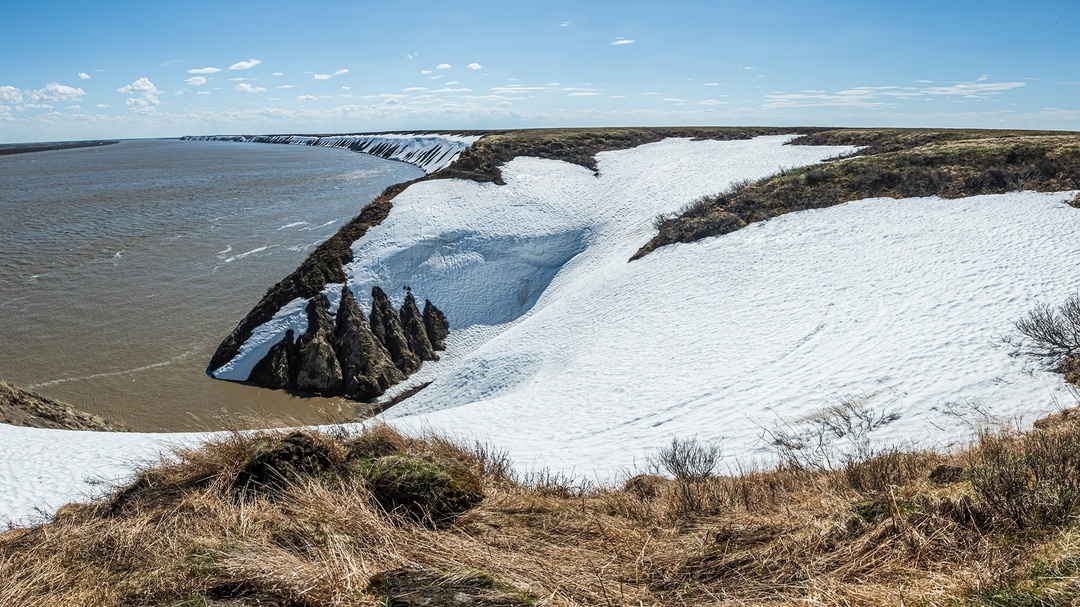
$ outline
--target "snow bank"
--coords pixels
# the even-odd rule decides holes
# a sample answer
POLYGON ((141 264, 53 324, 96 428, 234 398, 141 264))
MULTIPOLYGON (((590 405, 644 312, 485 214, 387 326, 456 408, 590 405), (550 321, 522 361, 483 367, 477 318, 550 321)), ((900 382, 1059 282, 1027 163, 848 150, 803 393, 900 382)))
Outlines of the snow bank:
POLYGON ((399 134, 389 133, 376 135, 347 135, 320 137, 293 135, 268 135, 256 136, 234 135, 200 136, 184 136, 181 140, 204 141, 222 141, 268 143, 317 146, 349 149, 353 151, 413 164, 430 174, 448 165, 457 159, 460 153, 481 137, 432 133, 428 134, 399 134))
MULTIPOLYGON (((372 284, 383 285, 400 305, 403 285, 440 304, 453 326, 442 361, 427 364, 398 389, 429 380, 433 384, 383 415, 388 422, 407 430, 431 430, 485 441, 507 451, 522 469, 546 467, 609 481, 676 436, 718 440, 729 458, 767 458, 762 429, 812 418, 847 397, 876 410, 897 410, 900 417, 871 434, 876 441, 942 447, 972 435, 953 413, 977 410, 1027 421, 1074 401, 1062 379, 1000 339, 1037 300, 1058 304, 1080 287, 1074 261, 1080 254, 1080 212, 1064 204, 1075 194, 1018 193, 962 199, 868 200, 785 216, 717 238, 663 248, 632 264, 625 261, 652 235, 651 219, 741 179, 765 176, 782 167, 815 162, 845 150, 783 145, 784 137, 730 142, 671 140, 599 156, 600 177, 576 165, 522 157, 503 167, 506 186, 451 180, 416 183, 396 199, 389 218, 352 245, 356 261, 347 268, 350 288, 363 295, 372 284)), ((173 436, 57 433, 0 426, 0 519, 18 519, 94 490, 85 478, 123 478, 135 456, 152 453, 173 436)), ((304 301, 297 300, 251 338, 269 340, 297 321, 304 301)))

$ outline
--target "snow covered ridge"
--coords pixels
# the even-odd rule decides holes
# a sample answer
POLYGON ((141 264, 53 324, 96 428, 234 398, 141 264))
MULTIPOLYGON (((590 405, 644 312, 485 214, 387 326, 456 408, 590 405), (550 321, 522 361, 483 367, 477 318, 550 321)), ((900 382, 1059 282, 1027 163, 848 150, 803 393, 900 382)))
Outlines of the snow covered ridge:
POLYGON ((342 148, 387 159, 400 161, 415 165, 430 174, 454 162, 463 150, 482 137, 434 133, 426 134, 402 134, 388 133, 373 135, 343 135, 319 137, 296 135, 266 135, 252 136, 240 135, 184 136, 180 140, 195 141, 220 141, 287 144, 342 148))

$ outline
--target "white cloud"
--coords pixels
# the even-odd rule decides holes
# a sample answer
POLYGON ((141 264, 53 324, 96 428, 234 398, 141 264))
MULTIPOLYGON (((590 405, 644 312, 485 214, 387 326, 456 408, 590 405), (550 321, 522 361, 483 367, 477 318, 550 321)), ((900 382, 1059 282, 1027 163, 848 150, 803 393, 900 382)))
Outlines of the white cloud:
POLYGON ((446 63, 442 63, 435 66, 435 70, 436 69, 444 70, 451 69, 451 65, 446 63))
POLYGON ((22 92, 17 88, 10 86, 0 87, 0 101, 3 101, 13 103, 21 103, 23 99, 22 92))
POLYGON ((720 83, 716 82, 711 82, 707 83, 704 83, 704 86, 720 86, 720 83))
POLYGON ((262 87, 254 87, 250 84, 245 82, 237 85, 234 88, 239 91, 250 93, 259 93, 266 92, 266 89, 262 87))
POLYGON ((341 89, 345 91, 347 91, 351 90, 351 87, 347 86, 342 86, 341 89))
POLYGON ((113 106, 110 104, 106 104, 102 103, 104 104, 98 104, 94 107, 101 109, 105 109, 113 106))
POLYGON ((411 60, 418 56, 417 54, 411 53, 407 53, 406 56, 406 58, 411 60))
POLYGON ((350 71, 347 69, 342 69, 330 74, 315 74, 313 79, 320 80, 327 80, 336 76, 342 75, 347 73, 350 71))
POLYGON ((249 69, 261 63, 261 61, 256 59, 251 59, 247 61, 242 61, 232 65, 227 69, 232 70, 244 70, 249 69))
POLYGON ((309 95, 301 95, 296 97, 297 102, 298 101, 317 101, 317 97, 309 95))
POLYGON ((148 78, 143 77, 128 85, 115 90, 120 93, 131 95, 125 102, 125 105, 133 111, 141 113, 147 113, 155 111, 155 107, 161 104, 157 96, 163 94, 148 78))
POLYGON ((285 74, 282 72, 274 72, 270 75, 275 76, 282 76, 285 74))
POLYGON ((67 105, 67 109, 74 109, 78 110, 82 109, 80 105, 76 104, 68 106, 67 105))
POLYGON ((987 75, 981 75, 977 80, 977 82, 981 82, 985 81, 989 79, 989 76, 987 75))
POLYGON ((421 72, 420 73, 425 75, 433 73, 432 72, 432 70, 421 70, 421 72))
POLYGON ((54 82, 47 85, 43 88, 29 93, 29 98, 34 102, 76 101, 86 94, 83 89, 62 85, 54 82))
POLYGON ((467 69, 472 70, 478 70, 483 69, 482 65, 478 63, 471 63, 467 65, 467 69))
POLYGON ((90 80, 91 76, 83 72, 79 72, 81 73, 78 73, 78 77, 82 80, 90 80))
POLYGON ((126 94, 162 94, 162 91, 158 90, 154 84, 146 77, 142 77, 134 82, 116 90, 121 93, 126 94))
POLYGON ((210 74, 219 72, 223 71, 219 68, 213 67, 206 67, 204 68, 198 68, 186 70, 189 74, 210 74))
POLYGON ((470 92, 474 89, 466 88, 443 88, 441 89, 435 89, 429 92, 434 93, 447 93, 470 92))
POLYGON ((22 108, 31 109, 52 109, 54 106, 47 104, 27 103, 22 106, 22 108))
POLYGON ((291 89, 296 87, 293 85, 283 85, 276 88, 279 89, 291 89))
POLYGON ((205 77, 199 76, 194 76, 185 80, 186 83, 191 86, 200 86, 206 84, 207 80, 205 77))
POLYGON ((685 99, 670 97, 664 99, 665 102, 669 102, 682 103, 686 101, 685 99))
POLYGON ((726 104, 727 102, 714 99, 707 99, 699 102, 699 105, 717 105, 726 104))
POLYGON ((457 81, 451 81, 444 83, 446 87, 447 86, 450 86, 459 84, 459 82, 457 81))
POLYGON ((577 92, 569 93, 568 96, 573 97, 596 96, 602 95, 598 92, 587 91, 583 92, 577 92))
POLYGON ((404 89, 403 88, 403 92, 416 92, 428 90, 427 89, 426 87, 409 87, 404 89))
POLYGON ((560 27, 567 27, 571 25, 571 22, 569 21, 564 21, 559 24, 560 27))
POLYGON ((636 40, 623 38, 618 36, 610 45, 627 45, 632 44, 636 42, 636 40))

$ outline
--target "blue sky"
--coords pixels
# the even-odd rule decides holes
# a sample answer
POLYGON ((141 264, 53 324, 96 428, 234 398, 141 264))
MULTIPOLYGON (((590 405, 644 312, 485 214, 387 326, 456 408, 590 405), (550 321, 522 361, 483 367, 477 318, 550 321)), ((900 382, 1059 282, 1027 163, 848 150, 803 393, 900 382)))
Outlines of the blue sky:
POLYGON ((1080 4, 1074 0, 889 2, 812 0, 612 2, 604 1, 323 1, 55 2, 45 0, 5 4, 0 21, 0 142, 245 133, 336 133, 409 129, 474 129, 544 126, 655 125, 785 125, 1034 128, 1080 130, 1080 4))

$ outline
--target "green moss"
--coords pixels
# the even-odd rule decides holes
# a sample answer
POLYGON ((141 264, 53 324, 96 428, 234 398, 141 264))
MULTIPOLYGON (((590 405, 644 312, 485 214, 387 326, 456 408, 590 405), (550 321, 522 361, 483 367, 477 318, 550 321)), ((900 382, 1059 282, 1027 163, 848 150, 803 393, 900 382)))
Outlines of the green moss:
POLYGON ((406 454, 395 454, 374 459, 369 466, 361 461, 356 464, 370 484, 374 497, 385 510, 404 514, 412 518, 437 523, 447 522, 476 506, 483 498, 483 491, 478 479, 460 463, 450 459, 431 456, 424 457, 406 454))

